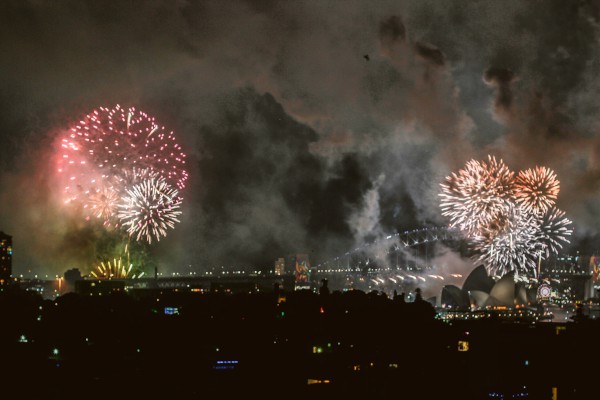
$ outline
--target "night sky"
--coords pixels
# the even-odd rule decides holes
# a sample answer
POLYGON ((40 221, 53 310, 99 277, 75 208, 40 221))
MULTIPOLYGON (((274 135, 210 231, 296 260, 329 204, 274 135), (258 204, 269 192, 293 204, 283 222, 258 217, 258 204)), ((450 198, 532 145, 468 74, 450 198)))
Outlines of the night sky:
POLYGON ((275 259, 289 253, 308 253, 314 265, 366 242, 403 230, 448 224, 440 212, 438 194, 442 179, 471 159, 502 158, 513 171, 543 165, 555 170, 561 183, 558 205, 574 223, 573 249, 589 254, 600 248, 600 125, 600 1, 397 1, 3 1, 0 10, 0 230, 14 236, 14 272, 62 273, 71 266, 86 270, 99 232, 61 207, 52 161, 58 136, 96 107, 133 106, 155 116, 158 122, 174 132, 188 157, 189 182, 184 192, 183 221, 151 250, 162 271, 198 270, 215 265, 273 265, 275 259))

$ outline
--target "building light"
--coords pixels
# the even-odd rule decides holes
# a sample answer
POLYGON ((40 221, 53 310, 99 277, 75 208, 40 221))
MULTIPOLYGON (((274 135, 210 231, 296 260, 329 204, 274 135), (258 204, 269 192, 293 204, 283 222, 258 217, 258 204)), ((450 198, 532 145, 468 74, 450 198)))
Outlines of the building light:
POLYGON ((331 381, 328 379, 312 379, 311 378, 307 379, 307 385, 318 384, 329 384, 331 381))
POLYGON ((177 307, 165 307, 164 310, 164 314, 167 315, 179 315, 180 313, 179 308, 177 307))

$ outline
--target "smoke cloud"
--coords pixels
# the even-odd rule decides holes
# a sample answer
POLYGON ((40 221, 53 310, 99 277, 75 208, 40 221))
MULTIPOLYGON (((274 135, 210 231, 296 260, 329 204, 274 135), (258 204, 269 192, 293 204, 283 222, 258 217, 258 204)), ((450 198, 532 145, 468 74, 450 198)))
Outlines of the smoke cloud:
POLYGON ((134 106, 156 117, 159 123, 174 131, 188 157, 190 180, 184 192, 183 221, 151 250, 152 256, 165 272, 207 268, 216 265, 269 265, 287 253, 308 253, 313 264, 342 254, 359 242, 381 235, 445 223, 439 212, 439 182, 471 158, 484 159, 488 153, 503 159, 516 170, 545 165, 555 170, 561 183, 560 206, 575 223, 574 247, 584 252, 594 252, 600 224, 600 143, 597 133, 600 104, 597 94, 600 65, 598 7, 591 3, 543 2, 383 1, 374 6, 368 1, 237 2, 193 2, 109 3, 88 1, 42 2, 9 2, 0 7, 0 39, 5 56, 0 60, 0 140, 0 229, 15 237, 14 270, 18 274, 29 270, 57 274, 75 265, 86 272, 103 234, 64 208, 53 178, 54 141, 61 131, 98 106, 134 106))

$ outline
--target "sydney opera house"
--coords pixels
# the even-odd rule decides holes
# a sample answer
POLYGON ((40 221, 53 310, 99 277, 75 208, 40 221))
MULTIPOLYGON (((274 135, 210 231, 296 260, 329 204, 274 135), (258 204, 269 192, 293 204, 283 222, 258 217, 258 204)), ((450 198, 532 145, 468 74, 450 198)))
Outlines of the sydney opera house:
POLYGON ((530 306, 536 302, 536 288, 515 279, 514 273, 507 274, 497 281, 489 276, 484 266, 479 266, 472 271, 465 281, 462 288, 452 285, 447 285, 442 289, 441 298, 441 303, 442 307, 454 310, 462 311, 486 309, 501 308, 520 308, 530 306))

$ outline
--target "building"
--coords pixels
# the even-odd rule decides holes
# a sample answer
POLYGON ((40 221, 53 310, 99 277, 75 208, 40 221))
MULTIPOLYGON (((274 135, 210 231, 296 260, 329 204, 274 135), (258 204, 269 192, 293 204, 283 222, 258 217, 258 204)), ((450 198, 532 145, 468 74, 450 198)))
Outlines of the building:
POLYGON ((307 254, 291 254, 286 257, 285 262, 285 274, 293 274, 295 282, 295 290, 306 289, 311 289, 312 285, 311 276, 311 269, 309 259, 307 254))
POLYGON ((79 280, 75 281, 75 293, 86 296, 103 296, 109 295, 115 293, 124 292, 125 288, 125 284, 124 280, 115 280, 105 279, 101 280, 99 279, 97 280, 79 280))
POLYGON ((12 237, 0 231, 0 285, 8 284, 11 280, 12 270, 12 237))
POLYGON ((593 255, 595 256, 590 257, 589 267, 589 271, 592 275, 591 282, 589 290, 590 298, 600 298, 600 256, 593 255))
POLYGON ((81 271, 77 268, 73 268, 65 271, 64 276, 64 284, 60 288, 61 294, 67 293, 75 291, 75 284, 77 281, 82 279, 81 271))
POLYGON ((21 289, 29 292, 33 292, 37 293, 44 299, 53 300, 61 294, 61 287, 62 279, 55 279, 51 280, 45 279, 39 279, 21 278, 16 281, 12 282, 21 289))
POLYGON ((568 255, 560 254, 550 258, 541 269, 540 278, 540 282, 549 286, 551 291, 550 301, 559 304, 570 304, 580 301, 584 301, 590 298, 594 297, 593 289, 594 281, 593 271, 597 261, 597 256, 585 257, 578 254, 574 255, 568 255))
POLYGON ((285 259, 283 258, 278 258, 275 263, 275 266, 274 271, 276 275, 283 275, 285 271, 285 259))

